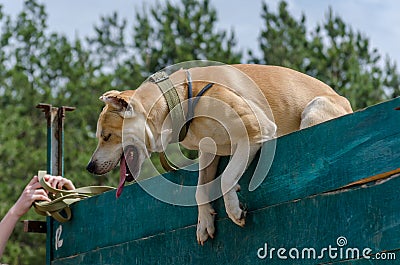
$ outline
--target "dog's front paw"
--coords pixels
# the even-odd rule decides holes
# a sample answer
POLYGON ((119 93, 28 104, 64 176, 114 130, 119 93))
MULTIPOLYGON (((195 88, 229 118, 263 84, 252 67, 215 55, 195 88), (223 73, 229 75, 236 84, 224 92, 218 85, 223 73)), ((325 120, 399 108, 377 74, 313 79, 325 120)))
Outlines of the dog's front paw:
POLYGON ((200 205, 198 208, 199 212, 198 214, 197 235, 197 240, 199 244, 204 245, 204 242, 209 238, 207 237, 213 238, 214 236, 215 229, 214 225, 214 221, 216 213, 209 203, 204 205, 200 205))
POLYGON ((247 213, 244 209, 244 207, 240 204, 236 191, 241 189, 238 186, 228 192, 224 195, 224 200, 226 211, 229 217, 233 222, 242 227, 245 225, 245 221, 246 213, 247 213))

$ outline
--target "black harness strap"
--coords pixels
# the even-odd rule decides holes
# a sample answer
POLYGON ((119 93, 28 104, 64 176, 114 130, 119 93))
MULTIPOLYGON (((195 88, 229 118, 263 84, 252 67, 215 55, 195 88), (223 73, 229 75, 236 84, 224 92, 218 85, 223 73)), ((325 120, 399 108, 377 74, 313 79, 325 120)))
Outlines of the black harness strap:
POLYGON ((189 129, 189 127, 194 117, 194 110, 201 96, 209 89, 215 84, 211 83, 210 83, 203 87, 199 93, 194 97, 193 96, 192 81, 191 76, 189 70, 186 70, 188 85, 188 110, 186 118, 186 128, 189 129))

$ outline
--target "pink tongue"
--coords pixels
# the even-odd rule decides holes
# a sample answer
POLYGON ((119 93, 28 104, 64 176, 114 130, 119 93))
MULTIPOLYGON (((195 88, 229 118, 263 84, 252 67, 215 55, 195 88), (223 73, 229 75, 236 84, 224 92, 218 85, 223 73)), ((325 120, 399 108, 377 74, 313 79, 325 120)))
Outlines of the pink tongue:
POLYGON ((124 186, 126 178, 126 163, 125 156, 123 153, 121 158, 120 165, 120 179, 118 187, 116 194, 116 198, 119 198, 122 193, 124 186))

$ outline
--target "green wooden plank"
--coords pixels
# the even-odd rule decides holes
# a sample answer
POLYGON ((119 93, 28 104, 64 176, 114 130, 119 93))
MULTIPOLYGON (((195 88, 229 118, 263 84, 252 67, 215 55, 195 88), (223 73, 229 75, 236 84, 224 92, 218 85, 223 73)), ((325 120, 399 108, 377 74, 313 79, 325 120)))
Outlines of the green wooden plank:
MULTIPOLYGON (((271 168, 266 179, 256 191, 251 193, 250 197, 256 197, 254 207, 261 207, 331 190, 341 187, 358 180, 400 168, 400 111, 394 109, 400 106, 400 98, 383 103, 320 125, 296 132, 278 139, 275 157, 271 168)), ((247 191, 248 180, 240 182, 247 191)), ((247 174, 254 170, 250 169, 247 174)))
MULTIPOLYGON (((400 99, 396 99, 359 112, 301 131, 279 138, 274 162, 267 177, 259 188, 252 192, 247 191, 247 187, 256 163, 254 162, 241 181, 242 188, 241 199, 252 211, 336 189, 357 180, 399 168, 400 162, 400 112, 393 109, 400 106, 400 99)), ((73 206, 73 220, 63 225, 64 246, 53 252, 53 257, 57 259, 109 246, 116 245, 194 225, 197 221, 197 207, 182 207, 170 205, 159 201, 150 196, 137 185, 131 185, 126 187, 120 199, 116 200, 114 191, 81 202, 73 206)), ((187 185, 195 185, 197 181, 197 172, 178 171, 164 175, 173 181, 187 185)), ((218 200, 215 204, 219 220, 226 218, 222 200, 218 200)), ((53 247, 55 243, 55 232, 59 225, 54 221, 53 232, 47 235, 53 247)), ((159 176, 144 182, 150 185, 159 186, 159 176)), ((173 194, 180 197, 180 190, 176 189, 173 194)), ((195 232, 191 237, 195 242, 195 232)), ((252 226, 250 220, 247 226, 252 226)))
MULTIPOLYGON (((53 253, 55 258, 62 257, 109 245, 119 244, 134 239, 150 236, 165 231, 169 231, 181 227, 196 223, 197 219, 196 214, 196 207, 179 207, 163 203, 150 196, 137 185, 132 185, 125 188, 124 192, 119 199, 115 199, 115 192, 108 192, 100 196, 96 196, 83 201, 73 206, 73 216, 72 220, 66 223, 62 224, 64 246, 53 253)), ((54 246, 56 242, 54 236, 60 224, 54 220, 54 225, 53 236, 49 238, 54 246)))
MULTIPOLYGON (((247 225, 243 228, 236 226, 229 220, 224 218, 217 221, 217 237, 203 246, 198 245, 194 237, 196 228, 194 225, 115 245, 96 249, 68 257, 53 260, 52 265, 87 264, 233 264, 321 264, 343 260, 358 252, 350 252, 346 255, 347 249, 358 249, 360 254, 366 248, 371 249, 371 253, 394 250, 397 254, 400 246, 400 208, 398 190, 400 183, 400 177, 396 177, 385 182, 355 189, 339 191, 310 197, 264 208, 249 212, 247 225), (279 258, 276 251, 264 259, 260 259, 257 254, 258 250, 264 247, 267 242, 269 252, 273 248, 285 248, 286 252, 280 256, 287 256, 287 261, 279 258), (347 245, 338 245, 337 240, 341 235, 347 239, 347 245), (295 257, 297 252, 293 248, 297 249, 299 253, 299 258, 294 259, 290 257, 289 252, 295 257), (307 252, 312 248, 316 250, 315 259, 312 251, 309 257, 307 252), (327 251, 323 248, 331 249, 331 257, 327 251), (304 258, 300 255, 305 248, 304 258)), ((103 237, 111 232, 104 230, 103 237)), ((398 264, 399 255, 397 260, 389 264, 398 264)))

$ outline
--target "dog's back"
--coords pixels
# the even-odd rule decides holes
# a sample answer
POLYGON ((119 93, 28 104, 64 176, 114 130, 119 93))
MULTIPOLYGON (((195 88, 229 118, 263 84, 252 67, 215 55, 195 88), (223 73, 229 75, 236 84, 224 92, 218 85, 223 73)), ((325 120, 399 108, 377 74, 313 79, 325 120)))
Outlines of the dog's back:
MULTIPOLYGON (((334 118, 353 112, 351 106, 347 99, 337 94, 332 88, 320 81, 314 78, 296 71, 287 68, 275 66, 243 64, 233 66, 247 75, 258 85, 268 102, 272 110, 278 128, 277 135, 282 135, 287 134, 296 130, 300 129, 303 111, 306 110, 308 105, 317 97, 325 97, 327 104, 332 103, 329 107, 332 113, 319 122, 334 118)), ((318 122, 309 125, 313 125, 318 122)))

